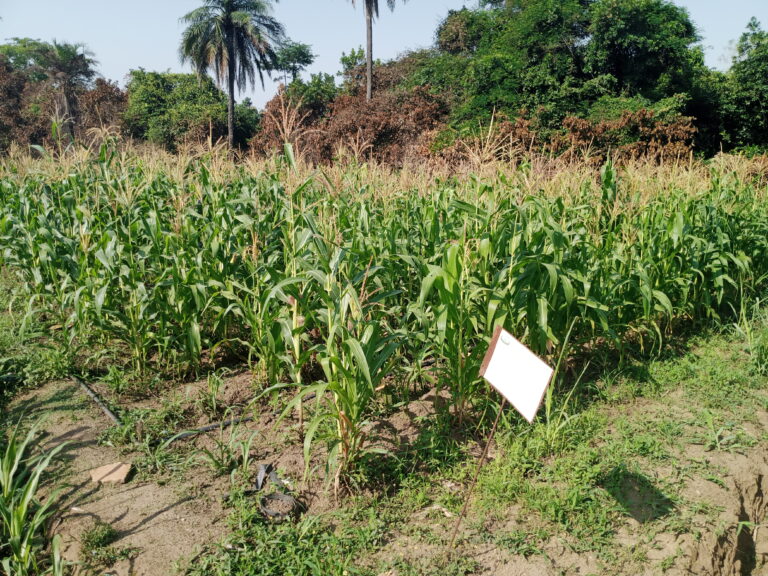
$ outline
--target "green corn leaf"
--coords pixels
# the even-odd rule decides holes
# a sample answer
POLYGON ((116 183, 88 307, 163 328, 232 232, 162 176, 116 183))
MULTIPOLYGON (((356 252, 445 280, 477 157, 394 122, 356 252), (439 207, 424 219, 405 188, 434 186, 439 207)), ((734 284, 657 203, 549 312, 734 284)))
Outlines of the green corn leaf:
POLYGON ((673 307, 672 303, 669 298, 666 294, 658 290, 653 290, 653 295, 659 305, 656 308, 658 311, 666 313, 669 317, 673 317, 673 307))

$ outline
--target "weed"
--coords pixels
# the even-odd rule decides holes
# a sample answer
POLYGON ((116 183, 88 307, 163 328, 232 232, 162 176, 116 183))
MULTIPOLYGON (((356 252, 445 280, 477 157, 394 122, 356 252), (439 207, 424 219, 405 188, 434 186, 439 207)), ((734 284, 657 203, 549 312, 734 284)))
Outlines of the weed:
POLYGON ((737 430, 733 423, 727 422, 721 424, 712 412, 708 410, 704 410, 701 415, 705 428, 702 439, 705 449, 709 451, 715 450, 720 451, 734 451, 738 452, 748 447, 753 446, 757 441, 743 430, 737 430))
POLYGON ((115 542, 119 537, 119 533, 112 525, 102 521, 96 520, 90 528, 86 529, 80 537, 81 547, 83 554, 90 555, 93 550, 100 548, 104 548, 115 542))
POLYGON ((543 554, 543 546, 548 540, 550 536, 546 530, 542 529, 537 529, 532 531, 526 530, 515 530, 508 532, 503 532, 498 534, 493 538, 496 545, 508 551, 509 553, 527 558, 531 556, 543 554))
POLYGON ((675 563, 683 554, 682 549, 678 547, 675 551, 675 553, 664 558, 662 560, 659 565, 662 572, 666 572, 674 567, 675 563))
POLYGON ((102 381, 112 393, 120 396, 126 393, 130 388, 130 383, 124 371, 116 366, 110 366, 106 375, 102 377, 102 381))
POLYGON ((241 481, 248 482, 252 460, 251 452, 254 441, 259 434, 258 430, 242 437, 238 426, 234 425, 227 430, 221 428, 217 436, 213 440, 213 446, 209 448, 202 448, 197 455, 197 459, 208 465, 215 475, 221 475, 230 474, 233 482, 238 471, 241 481))
POLYGON ((467 576, 478 573, 481 567, 478 561, 469 557, 450 558, 447 562, 436 562, 433 558, 408 561, 409 560, 401 560, 397 561, 392 565, 398 575, 409 576, 467 576))
POLYGON ((168 439, 181 425, 185 418, 185 413, 179 398, 164 400, 162 405, 159 409, 139 408, 124 411, 120 413, 120 424, 109 428, 101 434, 100 441, 110 446, 156 445, 168 439))
POLYGON ((256 573, 265 576, 291 574, 306 576, 349 576, 371 574, 370 570, 357 566, 367 545, 368 533, 365 529, 360 530, 344 529, 338 535, 323 519, 316 517, 306 517, 295 523, 270 523, 258 516, 258 512, 246 502, 234 502, 235 509, 233 522, 238 528, 222 545, 217 545, 187 568, 185 573, 190 576, 217 574, 227 574, 233 576, 244 576, 256 573))
POLYGON ((134 465, 139 472, 146 474, 156 474, 171 471, 176 471, 182 469, 188 461, 170 448, 171 443, 176 440, 176 435, 161 441, 154 441, 147 438, 141 443, 137 447, 140 454, 134 461, 134 465))
POLYGON ((80 538, 81 546, 81 558, 87 565, 112 567, 119 560, 131 558, 135 554, 134 550, 127 548, 117 548, 111 545, 118 540, 120 536, 119 532, 110 524, 97 520, 83 532, 80 538))
POLYGON ((753 360, 758 372, 763 375, 768 375, 768 326, 763 326, 755 335, 751 345, 750 350, 753 360))
POLYGON ((554 399, 555 388, 562 378, 561 370, 564 366, 563 363, 568 351, 568 343, 575 324, 573 322, 565 337, 558 360, 549 384, 544 395, 543 437, 548 453, 555 453, 562 449, 566 442, 566 435, 568 428, 572 426, 576 417, 568 413, 570 401, 574 393, 579 387, 589 365, 587 362, 581 373, 576 379, 573 385, 563 399, 559 407, 555 408, 554 399))

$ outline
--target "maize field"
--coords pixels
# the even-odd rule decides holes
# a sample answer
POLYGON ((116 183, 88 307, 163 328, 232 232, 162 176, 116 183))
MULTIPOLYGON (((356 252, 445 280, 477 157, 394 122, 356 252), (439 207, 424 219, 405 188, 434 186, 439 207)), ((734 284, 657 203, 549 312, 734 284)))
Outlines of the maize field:
POLYGON ((324 430, 330 430, 328 458, 339 475, 348 472, 369 447, 365 431, 374 404, 394 397, 384 389, 414 390, 434 385, 449 392, 451 411, 459 420, 477 413, 479 399, 488 393, 477 372, 494 326, 502 325, 545 359, 557 358, 567 340, 568 356, 577 360, 605 350, 648 354, 660 350, 679 325, 710 322, 733 316, 765 292, 768 276, 768 210, 764 185, 712 167, 700 185, 638 190, 623 184, 620 170, 611 164, 561 190, 542 191, 528 184, 525 165, 511 175, 435 178, 427 188, 380 188, 366 181, 364 164, 334 171, 297 166, 290 152, 258 171, 242 165, 221 174, 214 158, 191 158, 181 167, 161 167, 102 148, 100 155, 57 169, 18 169, 10 158, 0 168, 0 242, 4 271, 22 278, 28 312, 48 325, 50 339, 71 355, 108 349, 141 380, 154 373, 177 380, 214 368, 221 361, 247 363, 260 378, 254 394, 289 391, 285 414, 296 409, 303 423, 307 453, 324 430))

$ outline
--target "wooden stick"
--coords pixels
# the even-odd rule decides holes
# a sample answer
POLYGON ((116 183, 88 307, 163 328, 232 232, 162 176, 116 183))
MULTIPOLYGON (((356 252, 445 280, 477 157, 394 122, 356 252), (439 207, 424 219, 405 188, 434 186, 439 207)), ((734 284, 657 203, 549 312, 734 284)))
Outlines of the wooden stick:
POLYGON ((502 402, 499 408, 497 415, 476 469, 473 480, 467 490, 463 507, 454 527, 449 546, 449 551, 448 558, 450 559, 453 555, 456 538, 461 524, 467 513, 470 500, 475 488, 482 468, 485 462, 490 445, 493 440, 501 414, 506 404, 506 398, 502 397, 502 402))

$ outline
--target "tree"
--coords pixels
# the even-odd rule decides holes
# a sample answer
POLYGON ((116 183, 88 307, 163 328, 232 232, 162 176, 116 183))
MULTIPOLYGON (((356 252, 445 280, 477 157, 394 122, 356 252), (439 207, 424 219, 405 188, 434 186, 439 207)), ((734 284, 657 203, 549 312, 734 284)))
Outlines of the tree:
POLYGON ((308 82, 298 79, 286 87, 285 94, 288 101, 295 105, 301 105, 302 111, 308 114, 306 121, 310 123, 318 120, 326 114, 339 92, 332 75, 324 73, 310 75, 308 82))
POLYGON ((483 10, 470 10, 464 7, 460 11, 449 10, 448 14, 438 27, 435 34, 437 48, 442 52, 450 54, 471 54, 477 50, 482 40, 490 36, 496 25, 496 18, 494 12, 483 10))
POLYGON ((677 93, 689 92, 699 63, 703 61, 701 49, 693 46, 699 39, 696 29, 686 9, 678 6, 667 0, 597 0, 592 6, 589 31, 591 35, 586 54, 587 68, 594 75, 609 74, 616 78, 618 90, 631 96, 638 94, 654 101, 677 93))
POLYGON ((365 74, 360 71, 364 70, 366 61, 365 52, 361 46, 357 49, 351 49, 349 53, 343 52, 340 59, 341 71, 336 74, 342 78, 342 84, 344 89, 349 92, 355 92, 365 78, 365 74))
MULTIPOLYGON (((373 19, 379 17, 379 5, 378 0, 364 0, 364 4, 366 27, 366 100, 370 101, 372 97, 372 75, 373 67, 372 44, 372 27, 373 19)), ((387 4, 390 10, 394 10, 395 0, 387 0, 387 4)), ((356 0, 352 0, 353 7, 356 3, 356 0)))
POLYGON ((0 54, 4 55, 12 68, 25 74, 29 83, 47 83, 55 96, 53 104, 56 116, 62 119, 62 132, 73 139, 78 119, 78 98, 91 87, 93 81, 97 74, 95 68, 97 62, 93 59, 93 55, 84 44, 53 41, 49 43, 27 38, 14 38, 12 43, 0 46, 0 54))
POLYGON ((43 81, 47 79, 42 62, 44 54, 51 49, 51 45, 46 42, 29 38, 22 38, 14 37, 9 44, 0 45, 0 55, 4 56, 8 64, 12 69, 23 73, 31 81, 43 81))
POLYGON ((486 9, 451 11, 439 27, 436 36, 436 52, 422 60, 413 78, 420 84, 448 94, 452 109, 451 120, 454 127, 476 127, 478 121, 489 121, 494 113, 513 118, 524 110, 536 116, 538 122, 552 128, 561 127, 565 115, 583 111, 587 99, 598 97, 605 91, 605 79, 590 79, 584 70, 584 53, 588 38, 590 0, 503 0, 498 2, 485 2, 486 9))
POLYGON ((17 138, 19 130, 24 128, 24 121, 21 115, 23 99, 23 93, 26 80, 23 74, 14 68, 5 56, 0 55, 0 151, 6 150, 12 141, 17 138))
MULTIPOLYGON (((282 44, 276 51, 277 59, 277 69, 286 74, 291 74, 291 81, 296 81, 300 72, 313 63, 315 58, 310 46, 306 44, 293 42, 289 40, 282 44)), ((287 85, 287 78, 284 78, 287 85)))
POLYGON ((126 130, 131 137, 149 141, 173 151, 182 143, 192 141, 202 142, 208 139, 215 141, 225 133, 227 111, 226 106, 227 98, 208 77, 200 78, 193 74, 179 74, 150 72, 141 69, 131 70, 127 85, 128 101, 124 118, 126 130))
POLYGON ((97 78, 93 87, 79 97, 79 129, 81 133, 90 130, 102 130, 110 128, 121 129, 127 103, 127 95, 117 84, 101 78, 97 78))
POLYGON ((96 61, 92 58, 93 54, 82 44, 58 43, 55 39, 51 45, 51 49, 43 54, 43 64, 51 82, 57 91, 58 97, 57 108, 63 120, 64 133, 73 138, 79 114, 78 105, 78 96, 90 87, 93 79, 96 75, 94 68, 96 61))
POLYGON ((502 13, 506 22, 493 46, 499 52, 507 51, 515 56, 519 63, 517 74, 519 85, 518 106, 536 112, 540 121, 551 126, 558 126, 566 115, 574 113, 583 105, 585 90, 590 92, 593 88, 583 86, 588 77, 584 71, 584 47, 588 39, 589 11, 592 0, 506 0, 502 13))
POLYGON ((729 75, 725 100, 725 116, 726 130, 731 143, 740 146, 768 146, 768 109, 765 104, 768 100, 768 32, 764 31, 756 19, 752 18, 737 45, 737 51, 729 75))
POLYGON ((271 16, 271 0, 204 0, 204 5, 186 14, 180 21, 188 26, 183 33, 180 48, 181 63, 191 62, 199 76, 206 75, 211 68, 218 83, 227 82, 227 111, 228 142, 230 147, 234 147, 235 127, 235 88, 242 90, 249 84, 254 87, 257 73, 263 88, 264 84, 264 72, 268 73, 276 68, 277 58, 273 47, 280 44, 284 35, 283 26, 271 16))

